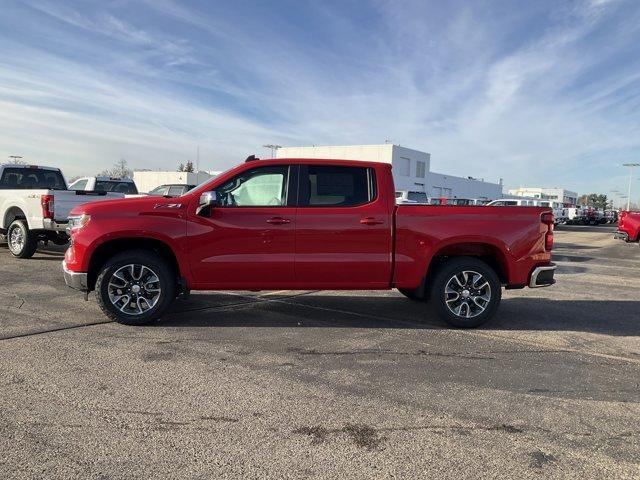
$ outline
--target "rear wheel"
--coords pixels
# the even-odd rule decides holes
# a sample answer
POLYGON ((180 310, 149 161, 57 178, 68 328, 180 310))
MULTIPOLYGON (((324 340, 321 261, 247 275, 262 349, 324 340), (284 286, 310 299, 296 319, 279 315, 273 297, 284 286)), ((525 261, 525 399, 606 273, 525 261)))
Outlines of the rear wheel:
POLYGON ((431 299, 439 316, 448 323, 453 326, 461 328, 473 328, 481 325, 493 317, 501 301, 501 283, 495 271, 483 261, 469 257, 462 257, 453 259, 442 265, 433 280, 432 295, 431 299))
POLYGON ((38 239, 31 231, 30 233, 26 220, 19 219, 12 222, 7 231, 7 241, 11 254, 15 257, 23 259, 31 258, 36 252, 38 244, 38 239))
POLYGON ((106 316, 119 323, 130 325, 143 325, 155 322, 165 313, 175 298, 177 281, 175 272, 163 259, 156 255, 147 251, 136 250, 122 253, 115 256, 108 261, 102 269, 96 281, 96 292, 99 306, 106 316))

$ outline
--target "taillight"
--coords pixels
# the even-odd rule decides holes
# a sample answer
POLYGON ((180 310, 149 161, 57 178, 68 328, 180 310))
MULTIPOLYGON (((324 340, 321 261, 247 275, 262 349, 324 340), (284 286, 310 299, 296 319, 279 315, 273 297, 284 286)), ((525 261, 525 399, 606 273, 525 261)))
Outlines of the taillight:
POLYGON ((551 251, 553 247, 554 240, 553 237, 553 231, 551 230, 545 234, 545 250, 547 251, 551 251))
POLYGON ((547 225, 547 230, 545 234, 545 251, 552 251, 554 241, 553 238, 554 216, 552 212, 545 212, 541 214, 541 222, 547 225))
POLYGON ((42 216, 46 219, 54 219, 54 195, 42 195, 41 198, 42 216))

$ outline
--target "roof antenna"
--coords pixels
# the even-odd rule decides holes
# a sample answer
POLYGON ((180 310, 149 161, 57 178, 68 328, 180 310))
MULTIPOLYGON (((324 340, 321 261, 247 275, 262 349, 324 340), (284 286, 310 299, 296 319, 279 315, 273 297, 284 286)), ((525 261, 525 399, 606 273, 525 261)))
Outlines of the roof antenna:
POLYGON ((249 162, 259 160, 259 158, 257 158, 254 154, 249 156, 248 156, 245 161, 245 162, 249 162))

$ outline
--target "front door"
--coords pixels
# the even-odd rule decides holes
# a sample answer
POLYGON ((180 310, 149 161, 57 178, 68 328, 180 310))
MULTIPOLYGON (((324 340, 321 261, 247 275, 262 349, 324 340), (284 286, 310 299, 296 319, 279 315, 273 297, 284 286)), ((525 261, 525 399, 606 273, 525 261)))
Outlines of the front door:
POLYGON ((309 165, 300 166, 300 198, 296 224, 296 281, 303 288, 334 289, 345 288, 388 288, 391 277, 392 226, 388 203, 379 193, 374 169, 369 167, 356 167, 332 165, 309 165))
POLYGON ((295 190, 292 186, 297 186, 297 166, 285 165, 270 165, 246 170, 217 188, 216 193, 219 205, 210 208, 208 212, 203 212, 188 222, 191 268, 196 287, 202 289, 269 289, 290 287, 294 282, 295 216, 295 190))

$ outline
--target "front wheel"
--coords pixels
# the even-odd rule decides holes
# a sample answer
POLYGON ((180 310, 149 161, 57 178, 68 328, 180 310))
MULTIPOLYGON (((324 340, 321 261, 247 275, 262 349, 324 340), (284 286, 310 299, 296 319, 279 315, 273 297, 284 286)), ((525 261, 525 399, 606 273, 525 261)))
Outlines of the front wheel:
POLYGON ((12 255, 17 258, 26 259, 31 258, 36 252, 38 244, 38 239, 29 229, 26 220, 19 219, 13 221, 10 225, 7 231, 7 241, 9 249, 12 255))
POLYGON ((483 261, 470 257, 454 258, 441 266, 434 279, 431 299, 439 316, 448 323, 453 326, 461 328, 473 328, 481 325, 493 317, 501 301, 501 283, 495 271, 483 261))
POLYGON ((96 291, 98 303, 105 315, 118 323, 135 326, 149 324, 158 320, 167 310, 175 298, 177 281, 175 272, 162 258, 148 251, 135 250, 121 253, 110 259, 103 267, 96 281, 96 291))

